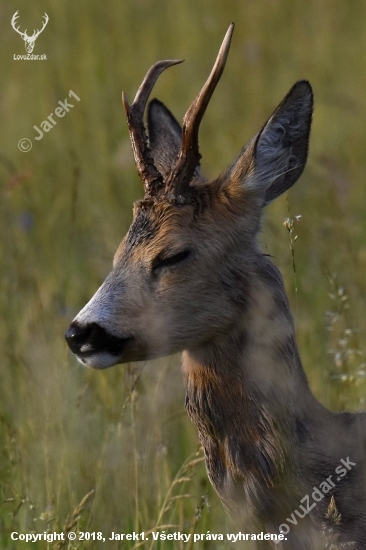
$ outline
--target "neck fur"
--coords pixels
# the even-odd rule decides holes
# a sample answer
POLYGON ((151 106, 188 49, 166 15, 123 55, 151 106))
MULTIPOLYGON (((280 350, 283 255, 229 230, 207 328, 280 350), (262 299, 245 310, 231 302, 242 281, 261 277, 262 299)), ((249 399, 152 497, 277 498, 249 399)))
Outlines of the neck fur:
POLYGON ((321 407, 310 392, 297 350, 293 323, 281 276, 273 264, 262 256, 246 291, 250 297, 246 310, 230 332, 219 339, 183 353, 183 368, 187 382, 186 409, 198 428, 201 442, 204 447, 208 472, 214 486, 233 514, 235 507, 241 508, 244 495, 254 505, 265 496, 269 498, 268 490, 279 484, 284 485, 283 472, 291 472, 291 464, 296 456, 296 446, 307 437, 305 420, 311 411, 321 407))

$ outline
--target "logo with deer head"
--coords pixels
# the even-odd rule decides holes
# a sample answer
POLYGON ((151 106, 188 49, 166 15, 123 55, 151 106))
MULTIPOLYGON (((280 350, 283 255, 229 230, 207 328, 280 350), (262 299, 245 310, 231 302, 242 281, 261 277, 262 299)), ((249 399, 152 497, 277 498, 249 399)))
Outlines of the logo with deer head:
POLYGON ((26 52, 29 54, 33 52, 36 40, 40 34, 44 29, 48 23, 49 19, 48 15, 45 12, 43 17, 44 19, 41 29, 34 30, 32 35, 30 36, 27 35, 27 29, 23 32, 21 32, 19 27, 16 26, 17 20, 19 16, 19 11, 17 10, 12 18, 11 24, 14 30, 21 36, 25 43, 26 52))

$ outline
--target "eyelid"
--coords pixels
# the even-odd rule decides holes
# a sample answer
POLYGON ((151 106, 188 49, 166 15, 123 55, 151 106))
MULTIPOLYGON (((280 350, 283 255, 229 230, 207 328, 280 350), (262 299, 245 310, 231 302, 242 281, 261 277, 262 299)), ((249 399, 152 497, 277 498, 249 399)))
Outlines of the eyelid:
POLYGON ((177 264, 183 261, 190 255, 191 251, 189 250, 183 250, 183 251, 168 255, 164 257, 164 252, 157 256, 154 260, 152 266, 152 272, 161 267, 166 267, 177 264))

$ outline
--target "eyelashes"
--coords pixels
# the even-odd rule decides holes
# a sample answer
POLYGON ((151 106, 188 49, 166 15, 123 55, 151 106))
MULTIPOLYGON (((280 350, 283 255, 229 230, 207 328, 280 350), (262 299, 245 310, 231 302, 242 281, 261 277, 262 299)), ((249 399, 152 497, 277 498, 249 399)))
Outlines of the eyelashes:
POLYGON ((157 256, 154 260, 152 266, 152 271, 155 272, 160 269, 166 267, 171 267, 177 265, 185 260, 191 254, 190 250, 185 250, 181 252, 170 256, 165 257, 162 255, 157 256))

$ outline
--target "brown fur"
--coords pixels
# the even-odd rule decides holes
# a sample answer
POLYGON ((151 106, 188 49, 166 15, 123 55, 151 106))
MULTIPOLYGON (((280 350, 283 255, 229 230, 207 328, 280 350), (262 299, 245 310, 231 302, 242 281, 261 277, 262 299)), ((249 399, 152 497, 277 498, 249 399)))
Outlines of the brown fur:
MULTIPOLYGON (((263 206, 291 187, 299 177, 306 161, 312 110, 312 93, 309 83, 301 82, 295 85, 263 128, 241 152, 231 167, 213 182, 206 182, 198 166, 192 180, 184 183, 185 195, 176 194, 171 186, 146 193, 145 199, 135 204, 133 223, 115 255, 113 270, 101 287, 72 323, 66 335, 70 347, 83 363, 96 368, 183 351, 183 369, 187 385, 186 409, 197 427, 205 453, 208 475, 225 506, 242 530, 259 529, 278 534, 281 523, 292 527, 286 540, 270 547, 282 550, 311 550, 321 548, 365 550, 366 546, 365 448, 366 444, 365 414, 330 413, 311 394, 296 346, 294 326, 280 273, 258 247, 257 238, 263 206), (330 476, 334 478, 334 486, 308 514, 296 514, 296 526, 288 520, 306 496, 330 476), (336 481, 335 469, 348 457, 354 466, 336 481)), ((155 172, 170 180, 181 137, 180 126, 163 104, 155 100, 150 103, 148 115, 151 152, 144 151, 145 159, 153 159, 155 172)))

